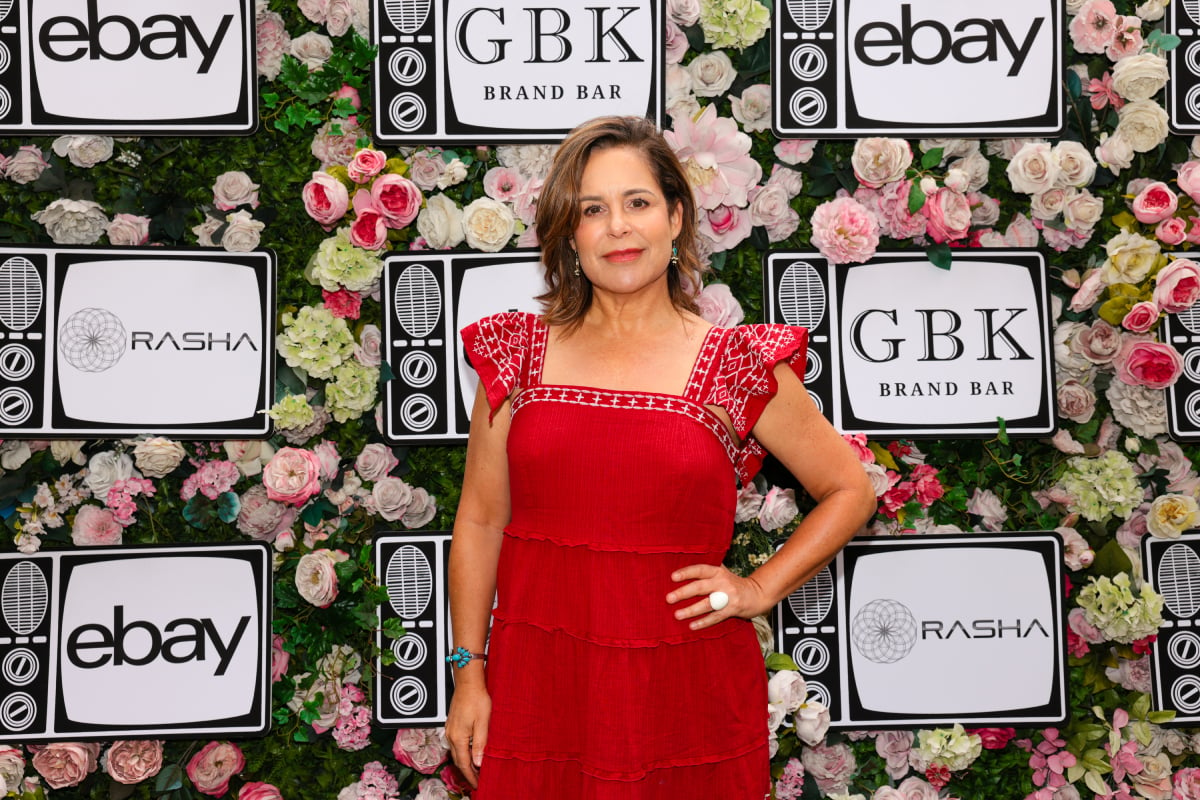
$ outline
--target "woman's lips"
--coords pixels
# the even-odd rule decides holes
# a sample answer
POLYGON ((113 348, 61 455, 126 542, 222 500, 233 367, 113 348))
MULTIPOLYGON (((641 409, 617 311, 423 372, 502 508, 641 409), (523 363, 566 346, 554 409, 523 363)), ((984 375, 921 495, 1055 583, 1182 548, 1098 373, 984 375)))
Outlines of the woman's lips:
POLYGON ((605 255, 605 259, 614 262, 624 262, 636 259, 641 254, 642 250, 638 249, 626 249, 610 252, 605 255))

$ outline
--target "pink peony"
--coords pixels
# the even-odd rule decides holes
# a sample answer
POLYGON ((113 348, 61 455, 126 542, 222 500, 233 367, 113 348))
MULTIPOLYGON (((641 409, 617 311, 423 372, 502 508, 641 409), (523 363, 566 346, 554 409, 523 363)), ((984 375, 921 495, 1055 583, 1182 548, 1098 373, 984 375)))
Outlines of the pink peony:
POLYGON ((812 218, 812 242, 832 263, 864 263, 873 256, 879 243, 879 226, 874 216, 863 206, 852 198, 842 197, 824 203, 817 207, 812 218))
POLYGON ((368 182, 382 171, 386 165, 387 157, 385 153, 371 148, 362 148, 356 152, 347 167, 347 172, 350 179, 357 184, 363 184, 368 182))
POLYGON ((77 785, 89 774, 97 769, 101 745, 97 743, 63 742, 53 742, 35 750, 32 759, 33 766, 51 788, 56 789, 77 785))
POLYGON ((749 136, 741 131, 734 119, 718 117, 715 104, 709 104, 696 119, 681 117, 675 121, 673 130, 664 130, 664 136, 685 168, 698 205, 701 209, 710 210, 722 205, 745 207, 748 203, 748 191, 759 182, 762 176, 761 165, 749 155, 752 142, 749 136))
POLYGON ((122 543, 123 528, 111 510, 90 504, 85 504, 80 506, 76 514, 71 533, 73 543, 79 546, 110 545, 118 545, 122 543))
POLYGON ((423 774, 434 774, 445 761, 450 752, 443 728, 431 729, 401 729, 397 731, 393 746, 393 753, 397 760, 423 774))
POLYGON ((1132 211, 1137 220, 1144 224, 1154 224, 1173 216, 1178 207, 1178 199, 1174 192, 1162 181, 1153 181, 1141 189, 1132 202, 1132 211))
POLYGON ((1170 217, 1158 223, 1154 231, 1155 237, 1162 243, 1172 247, 1179 245, 1187 239, 1188 223, 1183 219, 1176 217, 1170 217))
POLYGON ((1080 53, 1103 53, 1114 38, 1117 15, 1115 7, 1110 0, 1088 0, 1080 8, 1076 16, 1071 20, 1069 31, 1075 50, 1080 53))
POLYGON ((280 790, 275 786, 268 783, 256 781, 252 781, 244 784, 238 793, 238 800, 283 800, 280 790))
POLYGON ((1122 320, 1121 325, 1127 330, 1134 333, 1144 333, 1150 331, 1157 323, 1160 313, 1159 306, 1152 302, 1142 301, 1133 305, 1122 320))
POLYGON ((299 506, 320 491, 320 462, 316 455, 308 450, 290 447, 282 447, 275 454, 263 469, 263 483, 267 490, 267 498, 290 505, 299 506))
POLYGON ((1190 259, 1178 258, 1173 260, 1158 272, 1155 278, 1154 301, 1166 313, 1177 313, 1191 308, 1200 298, 1200 264, 1190 259))
POLYGON ((1174 384, 1183 370, 1183 360, 1177 351, 1168 344, 1139 338, 1128 337, 1123 344, 1114 361, 1119 379, 1127 384, 1142 386, 1152 389, 1164 389, 1174 384))
POLYGON ((419 214, 424 199, 420 188, 410 180, 402 176, 389 173, 381 176, 372 184, 371 193, 375 206, 383 215, 385 224, 391 228, 398 229, 409 225, 419 214))
POLYGON ((245 761, 241 749, 229 742, 212 741, 195 754, 187 764, 186 773, 198 792, 215 797, 220 797, 228 791, 228 784, 233 775, 240 773, 245 766, 245 761))
POLYGON ((1200 161, 1191 160, 1177 166, 1177 180, 1179 188, 1193 200, 1200 202, 1200 161))
POLYGON ((1200 800, 1200 768, 1194 767, 1188 767, 1176 770, 1173 776, 1174 792, 1174 800, 1200 800))
POLYGON ((387 221, 380 207, 375 204, 371 194, 364 189, 360 189, 354 194, 353 205, 356 216, 350 227, 349 238, 352 244, 363 249, 376 251, 382 249, 387 241, 387 221))
POLYGON ((960 192, 944 187, 936 190, 927 196, 922 212, 927 220, 927 232, 935 242, 940 243, 961 239, 966 236, 971 223, 971 210, 965 196, 960 192))
POLYGON ((106 755, 105 768, 108 773, 115 781, 125 784, 135 784, 158 774, 162 767, 163 743, 157 740, 118 740, 112 744, 106 755))
POLYGON ((302 197, 306 212, 317 222, 328 229, 344 217, 349 207, 349 196, 345 185, 338 179, 323 171, 313 172, 311 178, 302 189, 302 197))

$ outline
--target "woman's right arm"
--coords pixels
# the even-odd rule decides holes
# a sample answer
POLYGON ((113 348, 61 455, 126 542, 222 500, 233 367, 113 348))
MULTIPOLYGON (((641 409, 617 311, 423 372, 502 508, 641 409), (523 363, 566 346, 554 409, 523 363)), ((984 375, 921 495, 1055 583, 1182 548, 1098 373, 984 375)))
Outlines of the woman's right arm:
MULTIPOLYGON (((472 414, 462 492, 456 515, 449 557, 449 585, 450 609, 454 641, 452 647, 463 647, 473 653, 484 653, 496 587, 496 575, 503 530, 511 517, 506 447, 511 405, 507 399, 492 416, 482 384, 477 392, 472 414)), ((454 761, 472 786, 477 785, 477 772, 486 742, 491 703, 486 684, 485 660, 473 659, 463 669, 454 668, 455 688, 446 725, 446 732, 454 761)))

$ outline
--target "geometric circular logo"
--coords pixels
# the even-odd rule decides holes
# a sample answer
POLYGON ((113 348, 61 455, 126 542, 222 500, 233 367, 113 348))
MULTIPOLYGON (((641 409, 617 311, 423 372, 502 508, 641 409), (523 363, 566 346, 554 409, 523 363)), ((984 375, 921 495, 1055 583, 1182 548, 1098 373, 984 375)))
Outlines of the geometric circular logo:
POLYGON ((0 86, 0 120, 7 116, 13 107, 12 99, 10 94, 4 87, 0 86))
POLYGON ((0 74, 7 70, 11 63, 11 51, 2 43, 0 43, 0 74))
POLYGON ((126 350, 126 331, 120 320, 110 311, 99 308, 84 308, 68 317, 60 329, 58 346, 60 352, 66 361, 80 371, 93 373, 105 371, 116 365, 126 350))
POLYGON ((908 655, 917 641, 917 626, 912 612, 900 602, 888 599, 878 599, 865 604, 854 618, 851 635, 855 647, 864 658, 876 663, 894 663, 908 655))
POLYGON ((1200 663, 1200 638, 1194 633, 1187 631, 1181 631, 1170 638, 1167 648, 1170 661, 1181 668, 1190 669, 1200 663))
POLYGON ((1185 674, 1177 679, 1171 686, 1171 699, 1174 706, 1179 710, 1189 714, 1200 711, 1200 679, 1193 675, 1185 674))
POLYGON ((815 675, 823 671, 830 665, 830 652, 827 646, 819 640, 814 638, 806 638, 799 641, 793 649, 793 659, 799 668, 801 675, 815 675))
POLYGON ((413 669, 421 665, 427 658, 427 645, 419 636, 410 633, 392 643, 392 652, 396 659, 396 664, 403 669, 413 669))

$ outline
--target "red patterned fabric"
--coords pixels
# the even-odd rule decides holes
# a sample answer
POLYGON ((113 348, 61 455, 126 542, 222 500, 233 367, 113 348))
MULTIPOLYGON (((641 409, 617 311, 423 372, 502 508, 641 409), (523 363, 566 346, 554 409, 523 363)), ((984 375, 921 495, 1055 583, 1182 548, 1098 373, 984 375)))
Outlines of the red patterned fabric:
POLYGON ((769 791, 765 670, 752 624, 736 618, 696 633, 665 602, 674 569, 696 563, 720 564, 731 541, 738 478, 748 481, 761 462, 761 450, 748 434, 777 387, 772 366, 782 360, 803 371, 806 331, 782 326, 747 326, 709 331, 683 396, 541 384, 541 370, 548 330, 533 314, 509 313, 490 317, 462 331, 467 352, 483 381, 492 410, 513 396, 508 452, 512 515, 501 549, 487 671, 493 711, 476 800, 551 797, 591 800, 761 800, 769 791), (737 439, 706 405, 722 406, 734 423, 737 439))

